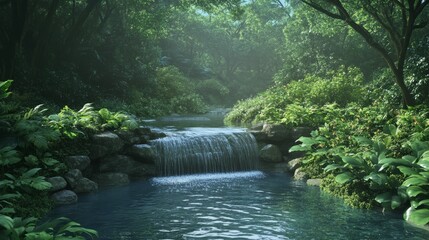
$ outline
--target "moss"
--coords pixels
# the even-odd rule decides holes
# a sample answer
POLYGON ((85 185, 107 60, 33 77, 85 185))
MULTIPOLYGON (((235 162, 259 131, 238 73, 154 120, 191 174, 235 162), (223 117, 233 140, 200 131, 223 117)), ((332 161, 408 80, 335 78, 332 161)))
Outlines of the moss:
POLYGON ((326 192, 333 195, 344 199, 345 203, 350 206, 358 208, 362 208, 369 209, 375 207, 377 203, 375 201, 375 196, 373 192, 369 191, 369 185, 365 182, 356 180, 349 183, 344 184, 340 184, 335 181, 335 176, 331 174, 322 179, 321 189, 326 192))

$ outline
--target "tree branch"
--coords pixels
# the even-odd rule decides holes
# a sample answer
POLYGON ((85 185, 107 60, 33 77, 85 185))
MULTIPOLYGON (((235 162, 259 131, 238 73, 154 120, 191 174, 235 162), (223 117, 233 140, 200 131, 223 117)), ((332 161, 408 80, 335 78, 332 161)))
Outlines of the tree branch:
POLYGON ((310 1, 304 0, 301 1, 313 8, 327 15, 332 18, 336 19, 345 20, 341 15, 333 13, 325 9, 321 6, 318 4, 314 3, 310 1))

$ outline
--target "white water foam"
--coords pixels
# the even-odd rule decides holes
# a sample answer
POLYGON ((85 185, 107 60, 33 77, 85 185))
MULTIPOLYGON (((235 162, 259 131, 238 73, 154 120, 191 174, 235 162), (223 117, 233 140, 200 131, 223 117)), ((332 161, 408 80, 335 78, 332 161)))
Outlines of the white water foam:
POLYGON ((155 184, 164 185, 173 185, 182 184, 201 181, 212 180, 225 180, 229 179, 248 178, 264 178, 265 174, 260 171, 249 171, 245 172, 222 173, 201 174, 185 175, 180 176, 160 177, 152 178, 152 182, 155 184))

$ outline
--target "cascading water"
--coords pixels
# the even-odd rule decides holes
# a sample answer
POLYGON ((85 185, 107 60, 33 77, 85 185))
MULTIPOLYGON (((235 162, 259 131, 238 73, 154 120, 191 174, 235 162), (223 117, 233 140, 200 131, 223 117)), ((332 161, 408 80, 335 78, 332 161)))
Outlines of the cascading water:
POLYGON ((177 132, 173 133, 169 136, 153 141, 152 144, 157 151, 158 159, 156 164, 159 174, 163 176, 184 175, 184 174, 245 171, 254 170, 257 168, 258 156, 257 145, 253 136, 242 129, 230 128, 190 128, 185 131, 177 132))

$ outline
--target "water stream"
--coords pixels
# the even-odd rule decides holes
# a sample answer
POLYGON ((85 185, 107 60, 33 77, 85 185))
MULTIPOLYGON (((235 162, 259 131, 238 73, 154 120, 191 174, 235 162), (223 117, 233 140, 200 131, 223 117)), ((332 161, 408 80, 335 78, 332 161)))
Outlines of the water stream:
POLYGON ((344 205, 341 200, 325 194, 316 187, 308 187, 305 183, 292 180, 288 175, 282 174, 278 175, 255 171, 255 141, 240 129, 213 128, 222 123, 207 121, 205 117, 195 121, 204 120, 211 128, 201 128, 204 124, 196 125, 192 117, 187 119, 187 123, 179 127, 173 123, 179 117, 175 116, 173 121, 164 121, 160 127, 170 132, 169 137, 153 144, 164 154, 159 165, 167 176, 134 182, 127 186, 104 189, 99 192, 80 196, 77 204, 56 208, 48 217, 66 216, 98 231, 101 239, 137 240, 142 239, 305 239, 408 239, 429 239, 429 231, 409 225, 398 215, 376 211, 353 209, 344 205), (203 174, 168 176, 198 172, 210 172, 203 174), (246 145, 239 150, 235 149, 235 143, 246 145), (210 165, 206 170, 204 165, 194 167, 203 162, 210 165), (202 149, 210 149, 205 154, 202 149), (187 128, 192 125, 200 128, 187 128), (239 172, 227 173, 238 170, 239 172))

